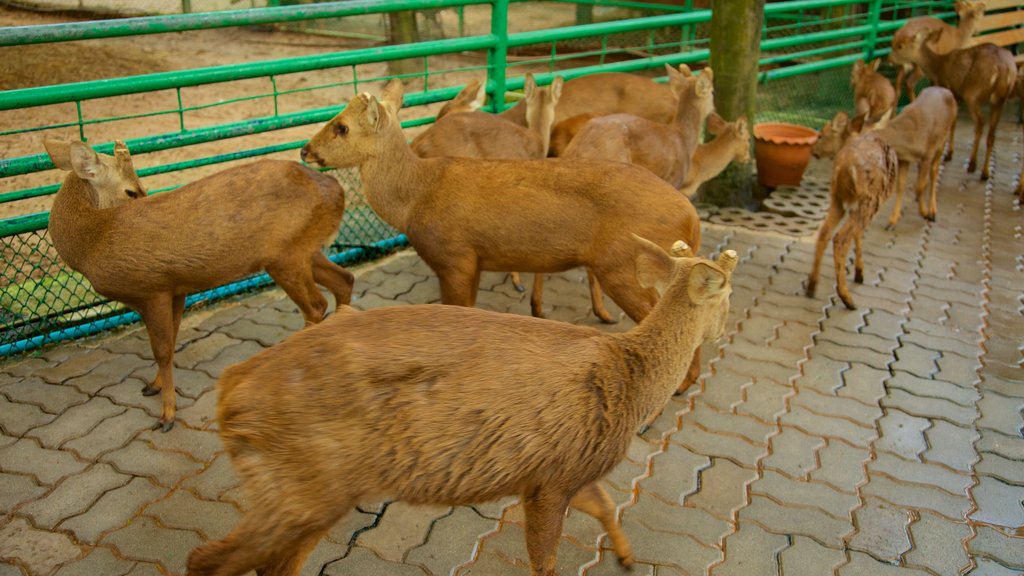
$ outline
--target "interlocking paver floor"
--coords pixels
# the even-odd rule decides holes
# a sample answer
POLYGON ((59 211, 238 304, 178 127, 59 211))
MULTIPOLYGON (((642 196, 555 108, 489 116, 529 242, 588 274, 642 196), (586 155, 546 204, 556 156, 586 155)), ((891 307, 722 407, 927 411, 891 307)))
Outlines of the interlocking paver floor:
MULTIPOLYGON (((957 157, 943 169, 938 222, 924 222, 910 204, 895 231, 885 231, 881 214, 865 235, 866 284, 851 286, 859 310, 848 311, 835 297, 828 253, 817 299, 801 294, 813 254, 813 236, 788 236, 740 226, 705 223, 702 254, 734 249, 743 257, 734 279, 730 327, 725 340, 705 347, 702 380, 684 396, 675 398, 649 431, 635 439, 627 459, 605 479, 636 551, 635 575, 1021 574, 1024 570, 1024 216, 1011 195, 1020 160, 1020 129, 1008 120, 999 135, 993 179, 986 184, 962 169, 971 129, 962 121, 957 157)), ((277 289, 190 313, 185 319, 175 360, 179 399, 179 424, 168 435, 148 431, 160 401, 138 393, 155 370, 142 328, 57 346, 0 365, 0 575, 116 575, 181 574, 189 549, 206 539, 225 535, 247 504, 215 431, 216 378, 224 368, 286 337, 303 323, 293 304, 277 289)), ((335 527, 314 552, 302 574, 519 575, 528 573, 522 512, 515 499, 462 507, 415 507, 400 503, 364 503, 335 527)), ((438 302, 437 280, 415 253, 408 250, 357 270, 355 307, 438 302)), ((622 575, 596 521, 570 510, 559 548, 559 574, 622 575)), ((621 331, 631 327, 628 319, 602 327, 591 314, 583 270, 552 276, 546 302, 548 317, 621 331)), ((504 312, 528 314, 528 296, 512 291, 503 274, 484 274, 479 305, 504 312)), ((828 177, 823 165, 812 183, 828 177)))

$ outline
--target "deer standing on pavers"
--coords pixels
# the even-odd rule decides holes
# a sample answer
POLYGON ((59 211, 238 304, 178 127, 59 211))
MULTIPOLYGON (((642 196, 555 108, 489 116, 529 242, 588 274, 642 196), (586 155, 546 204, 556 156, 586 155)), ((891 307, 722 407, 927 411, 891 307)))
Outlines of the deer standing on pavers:
POLYGON ((638 281, 663 295, 641 324, 626 333, 605 333, 588 327, 470 308, 423 305, 381 308, 363 312, 348 309, 225 371, 218 383, 218 430, 248 496, 249 509, 228 537, 196 548, 188 560, 189 576, 235 576, 255 569, 263 576, 295 576, 322 536, 358 503, 391 499, 417 504, 460 505, 520 496, 526 516, 526 544, 533 576, 553 576, 564 515, 569 505, 600 520, 621 563, 632 563, 632 549, 617 520, 614 504, 599 483, 624 457, 639 424, 663 406, 689 368, 690 359, 701 344, 722 337, 726 326, 736 253, 728 249, 715 262, 695 257, 672 258, 655 244, 634 236, 629 241, 638 281))
MULTIPOLYGON (((924 89, 915 101, 907 106, 892 120, 885 119, 873 127, 876 134, 895 150, 899 163, 894 209, 888 220, 887 229, 893 229, 900 218, 906 179, 911 163, 917 166, 915 193, 921 216, 934 223, 937 216, 938 173, 945 143, 950 143, 945 157, 948 161, 952 155, 952 143, 957 115, 957 106, 955 98, 949 90, 935 86, 924 89)), ((851 135, 852 131, 845 113, 841 113, 821 131, 821 135, 813 150, 815 157, 833 157, 851 135)))
POLYGON ((750 137, 746 117, 742 116, 733 122, 727 122, 716 114, 712 113, 707 120, 707 131, 716 136, 713 140, 699 145, 694 152, 689 170, 679 190, 688 197, 695 195, 700 185, 721 173, 731 162, 746 163, 750 162, 750 137))
MULTIPOLYGON (((439 277, 442 303, 472 307, 475 303, 481 271, 559 272, 584 265, 594 272, 609 296, 635 321, 643 320, 658 300, 657 291, 638 285, 634 263, 632 233, 640 234, 667 248, 680 236, 693 247, 700 244, 700 222, 695 209, 688 199, 645 169, 634 166, 582 160, 486 160, 467 158, 420 159, 411 152, 396 116, 402 102, 402 84, 396 80, 386 85, 381 102, 366 93, 354 97, 343 112, 327 123, 301 150, 304 160, 337 168, 358 166, 368 203, 383 220, 405 234, 418 253, 439 277)), ((700 369, 697 359, 681 389, 695 381, 700 369)))
POLYGON ((328 304, 315 285, 320 284, 333 293, 339 305, 349 303, 354 276, 325 257, 320 248, 336 235, 344 210, 344 193, 337 181, 292 161, 266 160, 232 168, 183 186, 174 192, 146 197, 136 174, 126 145, 117 142, 114 157, 98 154, 82 142, 45 141, 45 147, 56 167, 70 171, 56 196, 50 215, 49 231, 58 254, 72 268, 82 273, 100 295, 126 304, 141 315, 159 371, 152 384, 143 388, 144 395, 162 394, 162 415, 154 427, 168 432, 174 424, 176 402, 172 368, 174 348, 187 294, 216 286, 264 269, 301 309, 307 325, 322 321, 328 304), (122 193, 140 199, 110 208, 97 208, 97 199, 122 193))
POLYGON ((934 84, 947 88, 966 104, 975 125, 974 137, 967 171, 972 174, 976 169, 978 147, 985 123, 982 107, 989 103, 988 133, 986 140, 986 150, 981 173, 981 180, 987 180, 990 176, 989 165, 996 132, 1005 102, 1014 90, 1017 74, 1017 70, 1013 55, 1008 50, 989 43, 956 50, 946 54, 937 54, 930 45, 937 41, 941 32, 930 33, 920 32, 914 37, 910 50, 923 71, 934 84))
POLYGON ((937 18, 926 16, 909 18, 893 36, 891 43, 892 48, 889 58, 891 62, 899 67, 896 82, 896 101, 898 101, 905 82, 910 101, 915 100, 915 87, 923 75, 912 46, 916 35, 920 33, 930 34, 936 31, 940 32, 937 40, 932 43, 933 50, 939 54, 946 54, 954 50, 970 47, 972 37, 984 15, 985 1, 957 0, 955 8, 960 21, 955 28, 937 18))
MULTIPOLYGON (((412 140, 411 146, 414 153, 421 158, 436 158, 450 156, 489 159, 541 159, 547 156, 552 122, 555 108, 560 96, 563 82, 561 77, 556 77, 549 87, 539 88, 532 74, 527 73, 524 86, 527 126, 523 127, 498 115, 474 111, 482 106, 485 95, 483 84, 478 81, 467 86, 457 97, 436 123, 412 140), (467 93, 474 95, 471 99, 467 93)), ((511 272, 512 281, 517 291, 524 291, 518 272, 511 272)))
POLYGON ((855 61, 851 74, 851 82, 854 92, 855 115, 866 115, 866 122, 873 123, 879 121, 886 112, 894 111, 897 103, 895 89, 886 77, 877 72, 881 59, 875 59, 870 65, 861 60, 855 61))
POLYGON ((848 124, 845 113, 840 112, 822 132, 851 130, 851 136, 835 155, 832 170, 829 210, 817 234, 815 255, 806 290, 807 297, 814 297, 820 269, 820 264, 827 244, 839 222, 848 214, 846 221, 834 236, 833 251, 838 295, 848 309, 855 309, 846 278, 846 257, 852 239, 855 247, 855 282, 863 283, 862 235, 881 205, 895 190, 899 162, 896 152, 875 132, 861 133, 864 118, 860 115, 848 124))

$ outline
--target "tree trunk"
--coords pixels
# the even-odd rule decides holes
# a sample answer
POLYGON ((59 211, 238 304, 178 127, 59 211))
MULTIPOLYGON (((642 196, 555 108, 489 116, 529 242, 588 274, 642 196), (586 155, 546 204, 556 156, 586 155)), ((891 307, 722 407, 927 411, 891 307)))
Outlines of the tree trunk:
MULTIPOLYGON (((731 121, 745 114, 749 126, 754 126, 760 44, 765 0, 712 0, 712 11, 710 49, 711 55, 710 64, 714 72, 715 110, 725 119, 731 121)), ((740 165, 733 163, 719 177, 706 184, 701 193, 701 200, 720 206, 750 207, 754 202, 754 181, 751 164, 740 165)))
MULTIPOLYGON (((419 36, 417 26, 416 15, 415 11, 405 11, 388 13, 388 20, 389 44, 405 44, 419 42, 419 36)), ((419 59, 389 60, 388 65, 390 75, 401 75, 421 73, 423 69, 422 63, 419 59)))

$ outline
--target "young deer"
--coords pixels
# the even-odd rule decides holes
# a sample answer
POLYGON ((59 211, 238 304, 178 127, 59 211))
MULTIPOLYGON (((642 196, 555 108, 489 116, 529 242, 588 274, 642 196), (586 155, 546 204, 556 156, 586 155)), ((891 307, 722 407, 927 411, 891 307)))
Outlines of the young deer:
POLYGON ((484 106, 486 99, 486 85, 478 79, 474 79, 467 84, 453 99, 448 102, 440 109, 435 118, 435 123, 439 121, 448 114, 459 112, 469 112, 478 110, 484 106))
POLYGON ((921 32, 916 35, 911 46, 911 51, 922 70, 935 85, 947 88, 965 103, 974 121, 975 130, 968 170, 969 174, 975 171, 977 163, 977 152, 985 121, 982 109, 985 103, 989 103, 989 128, 986 141, 986 151, 980 179, 986 180, 990 177, 989 164, 996 131, 1005 102, 1014 90, 1017 73, 1013 55, 1007 50, 992 44, 983 44, 953 51, 947 54, 938 54, 929 46, 939 38, 940 32, 928 34, 921 32))
POLYGON ((703 343, 722 337, 726 325, 736 252, 726 251, 714 262, 694 257, 674 258, 652 243, 634 236, 627 241, 640 285, 663 295, 640 325, 625 333, 604 333, 593 328, 470 308, 423 305, 344 311, 226 370, 218 382, 218 431, 249 498, 249 510, 226 538, 196 547, 188 559, 189 576, 236 576, 254 569, 263 576, 297 576, 309 554, 328 530, 359 503, 388 499, 420 504, 460 505, 519 495, 526 516, 526 544, 533 576, 553 576, 564 515, 569 505, 600 520, 622 564, 632 563, 631 545, 619 526, 613 502, 598 482, 622 460, 639 424, 665 403, 688 368, 690 356, 703 343))
POLYGON ((549 151, 549 156, 554 157, 562 157, 573 139, 591 119, 597 118, 598 114, 588 113, 582 113, 566 119, 554 125, 551 132, 549 151))
POLYGON ((678 99, 676 111, 670 123, 658 123, 630 114, 614 114, 591 119, 572 140, 561 157, 568 158, 579 158, 630 163, 644 167, 677 188, 681 188, 689 169, 692 156, 698 145, 701 130, 707 117, 713 110, 713 71, 706 67, 699 76, 694 77, 687 66, 681 64, 679 72, 666 65, 670 78, 670 87, 678 99))
POLYGON ((689 171, 679 191, 691 198, 696 193, 700 185, 718 175, 732 162, 746 163, 750 161, 750 137, 746 117, 742 116, 734 122, 727 122, 716 114, 712 113, 708 118, 707 125, 708 132, 716 136, 713 140, 699 145, 694 152, 689 171))
POLYGON ((114 158, 97 154, 84 143, 47 140, 45 146, 56 167, 70 171, 56 196, 50 215, 49 231, 58 254, 72 268, 82 273, 100 295, 124 303, 141 314, 159 370, 152 384, 143 389, 144 395, 162 394, 162 416, 154 427, 167 432, 173 427, 176 405, 172 369, 174 346, 187 294, 214 287, 264 268, 300 308, 308 325, 322 320, 328 304, 315 285, 328 287, 340 305, 349 303, 354 276, 325 257, 320 251, 323 244, 335 236, 344 210, 344 193, 336 180, 291 161, 265 160, 230 169, 186 185, 171 193, 147 197, 106 209, 98 209, 96 199, 124 192, 127 196, 144 196, 125 144, 117 142, 114 158))
POLYGON ((946 54, 954 50, 969 47, 974 33, 978 27, 985 11, 985 1, 957 0, 955 8, 959 18, 959 25, 954 27, 935 17, 917 17, 907 20, 893 36, 891 44, 892 48, 889 58, 891 62, 899 67, 896 83, 896 102, 905 83, 910 101, 915 99, 915 87, 923 75, 919 67, 912 47, 915 36, 921 33, 929 34, 938 31, 940 35, 931 47, 937 54, 946 54))
MULTIPOLYGON (((643 320, 658 300, 657 292, 638 286, 632 255, 632 233, 640 234, 667 248, 680 236, 693 247, 700 244, 700 224, 695 208, 685 197, 643 168, 580 160, 486 160, 454 157, 430 159, 417 158, 407 144, 396 115, 402 103, 402 83, 393 80, 384 88, 382 103, 366 93, 354 97, 343 112, 327 123, 302 149, 302 158, 329 167, 358 167, 368 202, 382 219, 406 235, 420 256, 439 275, 442 303, 473 307, 481 271, 557 272, 585 265, 594 271, 610 297, 635 321, 643 320)), ((694 371, 684 386, 697 378, 700 363, 694 362, 694 371)))
POLYGON ((899 162, 895 151, 875 132, 859 133, 864 120, 862 116, 857 117, 851 130, 842 112, 821 131, 852 131, 852 135, 835 155, 832 171, 829 211, 819 230, 816 241, 815 257, 809 277, 806 292, 808 297, 814 297, 823 254, 834 229, 849 211, 849 216, 834 238, 833 253, 837 282, 837 293, 848 309, 855 309, 846 278, 846 256, 852 239, 855 247, 855 282, 863 283, 863 267, 861 241, 864 231, 882 204, 892 193, 895 187, 899 162))
MULTIPOLYGON (((911 163, 917 166, 917 177, 915 192, 921 216, 934 222, 937 215, 938 172, 945 142, 949 141, 949 151, 944 159, 948 160, 952 155, 952 140, 957 114, 956 99, 949 90, 939 87, 929 87, 924 89, 915 101, 904 108, 898 116, 890 121, 884 120, 874 126, 875 133, 894 149, 899 161, 899 168, 894 209, 888 221, 887 229, 893 229, 900 218, 906 179, 911 163)), ((821 135, 813 150, 816 157, 832 157, 845 143, 852 133, 845 113, 840 112, 833 121, 822 130, 821 135)))
POLYGON ((894 110, 896 105, 896 91, 885 76, 877 72, 881 59, 875 59, 871 64, 867 64, 862 60, 857 60, 854 64, 851 74, 851 84, 854 90, 855 115, 866 115, 866 120, 871 123, 877 122, 888 111, 894 110))

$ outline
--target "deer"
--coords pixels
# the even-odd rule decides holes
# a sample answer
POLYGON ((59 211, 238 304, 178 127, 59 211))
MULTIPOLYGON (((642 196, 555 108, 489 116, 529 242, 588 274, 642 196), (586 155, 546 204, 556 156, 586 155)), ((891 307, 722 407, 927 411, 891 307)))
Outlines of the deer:
POLYGON ((739 257, 727 249, 714 261, 695 257, 684 243, 673 245, 681 257, 670 256, 659 245, 634 235, 627 242, 639 284, 663 294, 647 316, 627 333, 606 333, 590 327, 472 308, 417 305, 358 311, 347 307, 326 320, 226 370, 218 381, 217 430, 251 503, 236 527, 223 539, 202 544, 191 552, 187 563, 189 576, 236 576, 254 569, 264 576, 296 576, 322 536, 358 503, 391 499, 417 504, 460 505, 519 495, 525 512, 527 548, 532 576, 553 576, 564 515, 569 505, 600 520, 622 565, 633 564, 632 548, 617 519, 614 504, 599 481, 624 458, 636 427, 668 400, 700 344, 722 338, 727 323, 732 276, 739 257))
POLYGON ((666 65, 670 78, 670 88, 677 98, 676 111, 670 123, 658 123, 632 114, 613 114, 591 119, 571 141, 561 158, 583 158, 630 163, 643 166, 678 189, 682 185, 690 166, 691 158, 698 145, 701 130, 707 117, 714 110, 713 93, 713 70, 706 68, 695 78, 684 63, 678 71, 666 65))
POLYGON ((486 99, 486 85, 478 79, 473 79, 451 100, 444 104, 435 117, 435 123, 439 121, 447 115, 453 113, 475 111, 483 107, 486 99))
POLYGON ((147 197, 135 171, 128 148, 118 140, 113 157, 97 153, 80 141, 47 140, 44 145, 55 166, 69 172, 54 199, 48 228, 58 254, 73 269, 83 274, 100 295, 126 304, 142 317, 158 369, 154 381, 142 389, 145 396, 161 395, 162 415, 153 427, 168 433, 174 426, 176 401, 172 367, 175 343, 188 294, 219 285, 264 269, 300 309, 308 326, 322 321, 329 305, 316 284, 326 287, 341 305, 350 303, 354 275, 325 257, 320 247, 335 237, 344 211, 344 192, 336 180, 293 161, 267 159, 229 169, 190 183, 172 192, 147 197), (123 194, 134 200, 108 208, 98 208, 97 199, 123 194))
POLYGON ((840 112, 821 132, 851 132, 848 139, 835 155, 831 175, 829 209, 816 237, 815 255, 806 290, 807 297, 814 297, 822 258, 828 242, 840 221, 849 213, 845 222, 835 235, 833 242, 833 252, 838 296, 849 310, 856 309, 848 287, 846 273, 846 257, 852 239, 855 249, 855 283, 864 283, 861 241, 864 231, 881 206, 895 189, 899 162, 896 152, 877 132, 862 132, 864 117, 860 115, 848 123, 845 112, 840 112))
POLYGON ((921 33, 930 34, 936 31, 940 34, 932 47, 937 54, 946 54, 954 50, 971 46, 973 36, 980 24, 985 11, 985 2, 972 0, 957 0, 954 6, 960 21, 955 28, 937 18, 927 16, 910 18, 901 26, 893 36, 891 43, 890 61, 899 68, 896 81, 896 102, 905 83, 910 101, 915 99, 915 87, 923 76, 912 48, 915 36, 921 33))
MULTIPOLYGON (((872 127, 883 140, 896 151, 899 162, 895 204, 887 224, 886 230, 893 230, 900 219, 906 179, 911 163, 917 167, 917 178, 915 190, 920 215, 927 220, 934 222, 937 217, 938 172, 943 156, 943 145, 948 142, 951 150, 957 114, 956 99, 948 89, 933 86, 924 89, 915 101, 908 105, 891 121, 886 117, 872 127)), ((841 112, 824 128, 812 151, 816 157, 833 157, 854 132, 846 114, 841 112)), ((951 152, 943 158, 948 161, 951 156, 951 152)))
POLYGON ((851 75, 851 85, 854 89, 855 115, 865 114, 868 122, 877 122, 887 111, 894 110, 897 102, 896 91, 886 77, 877 72, 881 59, 875 59, 869 64, 859 59, 854 63, 851 75))
POLYGON ((713 140, 699 145, 694 152, 689 170, 679 190, 688 197, 694 197, 700 185, 721 173, 731 162, 746 163, 750 162, 750 135, 746 117, 742 116, 733 122, 728 122, 713 112, 707 119, 707 131, 716 136, 713 140))
POLYGON ((933 84, 947 88, 967 106, 975 125, 974 137, 967 172, 972 174, 977 168, 977 153, 985 122, 982 108, 987 101, 989 105, 989 126, 986 142, 986 151, 980 178, 986 181, 990 176, 989 164, 997 128, 1005 102, 1014 90, 1017 74, 1013 55, 1007 50, 993 44, 987 43, 953 51, 946 54, 940 54, 930 47, 941 37, 941 30, 930 33, 920 32, 914 36, 910 51, 918 64, 933 84))
MULTIPOLYGON (((527 120, 526 128, 497 115, 474 111, 482 106, 485 94, 482 83, 470 84, 456 97, 440 119, 428 129, 413 139, 412 146, 413 151, 418 157, 429 158, 451 156, 493 159, 539 159, 547 156, 554 111, 562 89, 562 77, 556 77, 549 87, 539 88, 532 74, 527 73, 524 86, 527 120)), ((511 272, 512 284, 518 292, 524 291, 518 272, 511 272)))
MULTIPOLYGON (((338 168, 358 167, 368 203, 383 220, 404 234, 420 256, 439 277, 442 304, 474 307, 481 271, 550 273, 583 266, 592 270, 609 296, 635 321, 643 320, 658 300, 657 292, 638 286, 631 253, 633 232, 669 248, 677 237, 696 247, 700 242, 700 222, 695 209, 687 198, 642 167, 583 160, 552 159, 532 160, 490 160, 470 158, 417 158, 406 142, 397 118, 403 95, 402 83, 395 79, 386 85, 380 101, 366 92, 351 98, 345 109, 320 129, 301 150, 300 156, 309 163, 338 168)), ((699 374, 699 360, 695 362, 681 390, 693 383, 699 374)))

